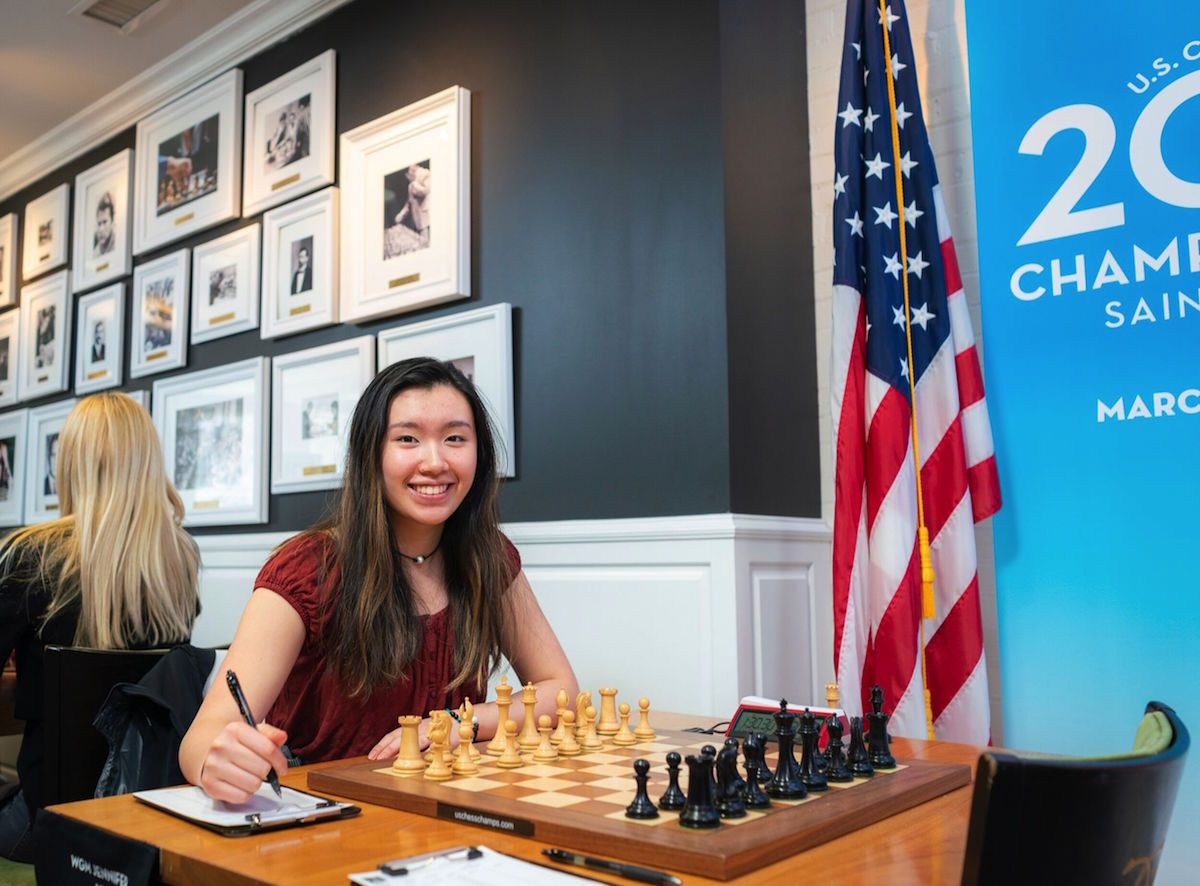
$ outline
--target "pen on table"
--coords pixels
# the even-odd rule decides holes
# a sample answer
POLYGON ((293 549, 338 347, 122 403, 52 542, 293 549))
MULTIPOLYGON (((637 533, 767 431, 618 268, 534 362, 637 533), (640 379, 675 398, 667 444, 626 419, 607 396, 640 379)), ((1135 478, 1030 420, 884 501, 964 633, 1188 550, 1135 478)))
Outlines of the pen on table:
POLYGON ((555 861, 604 871, 636 881, 677 886, 682 883, 680 879, 668 873, 642 867, 582 855, 558 849, 543 849, 542 854, 555 861))
MULTIPOLYGON (((231 670, 227 670, 226 677, 226 682, 243 718, 247 724, 253 728, 257 728, 255 719, 252 714, 235 673, 231 670)), ((267 778, 277 797, 282 798, 282 793, 278 777, 273 767, 269 771, 267 778)))

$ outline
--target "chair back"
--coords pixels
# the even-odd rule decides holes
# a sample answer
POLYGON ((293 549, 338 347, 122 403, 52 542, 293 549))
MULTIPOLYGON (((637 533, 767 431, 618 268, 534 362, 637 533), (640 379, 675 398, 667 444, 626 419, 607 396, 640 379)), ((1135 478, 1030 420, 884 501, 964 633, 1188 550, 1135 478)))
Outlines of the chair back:
POLYGON ((43 721, 44 747, 42 792, 44 806, 92 798, 108 753, 108 742, 93 725, 93 721, 113 686, 119 683, 139 681, 168 650, 101 650, 72 647, 48 646, 44 648, 44 671, 45 675, 43 721))
POLYGON ((986 752, 980 756, 976 774, 962 881, 965 886, 977 884, 1048 883, 1106 883, 1148 886, 1156 874, 1189 746, 1189 733, 1171 708, 1152 701, 1145 711, 1162 711, 1174 732, 1168 747, 1155 754, 1107 759, 1025 757, 1001 752, 986 752))

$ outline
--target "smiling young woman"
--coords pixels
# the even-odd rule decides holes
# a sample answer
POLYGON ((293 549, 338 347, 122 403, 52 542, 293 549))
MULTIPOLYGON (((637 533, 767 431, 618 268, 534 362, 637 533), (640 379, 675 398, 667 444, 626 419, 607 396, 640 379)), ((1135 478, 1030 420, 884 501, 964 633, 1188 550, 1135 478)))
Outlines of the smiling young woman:
MULTIPOLYGON (((266 711, 266 722, 253 729, 242 721, 220 673, 181 746, 180 763, 185 776, 215 798, 241 803, 256 790, 270 768, 285 772, 284 742, 294 757, 312 763, 365 754, 380 760, 398 751, 397 717, 459 706, 463 699, 483 700, 487 679, 503 655, 523 682, 531 681, 543 689, 536 714, 552 713, 557 688, 577 692, 575 676, 521 569, 519 553, 499 530, 495 441, 485 407, 470 381, 450 364, 419 357, 385 368, 363 392, 351 422, 345 482, 334 517, 282 545, 261 570, 223 666, 236 672, 252 711, 266 711)), ((494 735, 498 713, 494 704, 475 704, 481 739, 494 735)))

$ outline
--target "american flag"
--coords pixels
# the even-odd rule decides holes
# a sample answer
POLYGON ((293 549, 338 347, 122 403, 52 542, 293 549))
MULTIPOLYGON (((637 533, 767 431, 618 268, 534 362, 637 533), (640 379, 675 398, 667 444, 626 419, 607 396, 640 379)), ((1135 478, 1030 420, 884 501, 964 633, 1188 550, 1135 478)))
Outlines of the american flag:
POLYGON ((892 0, 885 13, 871 0, 848 0, 835 141, 832 414, 834 419, 835 497, 833 565, 836 669, 843 704, 852 715, 869 708, 869 687, 882 685, 893 734, 926 737, 924 689, 929 689, 936 737, 985 745, 989 739, 989 712, 973 526, 1000 507, 1000 492, 980 367, 947 216, 922 115, 913 51, 902 0, 892 0), (916 416, 926 524, 931 534, 936 617, 924 623, 927 686, 923 683, 920 653, 922 630, 921 576, 917 539, 917 498, 911 434, 910 373, 916 382, 916 416), (913 366, 908 361, 895 169, 902 174, 913 366), (887 26, 900 157, 893 150, 883 31, 887 26))

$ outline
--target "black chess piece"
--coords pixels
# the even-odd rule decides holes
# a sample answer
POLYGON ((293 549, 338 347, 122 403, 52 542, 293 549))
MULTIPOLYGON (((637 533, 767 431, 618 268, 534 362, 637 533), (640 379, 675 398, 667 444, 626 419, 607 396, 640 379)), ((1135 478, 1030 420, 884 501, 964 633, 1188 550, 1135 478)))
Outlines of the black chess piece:
MULTIPOLYGON (((719 788, 715 776, 715 763, 714 768, 709 770, 711 777, 711 792, 714 802, 719 795, 719 788)), ((708 744, 701 747, 701 755, 706 755, 712 757, 715 761, 717 754, 716 748, 712 744, 708 744)))
POLYGON ((758 778, 760 785, 764 785, 769 782, 773 774, 772 770, 766 761, 766 751, 769 740, 768 734, 762 732, 754 733, 756 737, 757 755, 759 766, 758 778))
POLYGON ((776 737, 778 749, 778 757, 774 773, 766 788, 766 792, 770 797, 782 799, 801 799, 807 795, 807 788, 799 778, 799 766, 794 757, 795 720, 796 715, 788 711, 786 699, 780 701, 780 711, 774 714, 776 725, 776 737))
POLYGON ((828 761, 826 753, 821 750, 820 741, 820 734, 825 724, 825 718, 820 717, 816 717, 817 729, 817 738, 814 744, 813 759, 816 770, 821 773, 826 773, 828 765, 828 761))
POLYGON ((868 745, 870 762, 875 769, 892 769, 896 767, 895 759, 890 753, 890 736, 887 732, 886 725, 890 715, 883 712, 883 689, 877 685, 871 689, 872 711, 865 715, 869 725, 868 745))
POLYGON ((870 762, 868 753, 863 742, 862 731, 862 719, 858 717, 850 717, 850 743, 847 758, 849 768, 854 777, 867 778, 874 776, 874 769, 870 762))
POLYGON ((829 790, 826 777, 821 773, 816 764, 815 755, 820 733, 820 723, 807 707, 800 717, 800 730, 802 751, 799 774, 800 779, 809 791, 820 792, 829 790))
POLYGON ((679 785, 679 775, 681 763, 681 757, 678 752, 672 751, 666 755, 669 783, 667 788, 660 798, 658 805, 661 810, 679 810, 683 808, 686 802, 686 798, 679 785))
POLYGON ((680 814, 679 823, 685 827, 703 829, 720 827, 720 814, 713 804, 712 785, 712 771, 715 761, 713 757, 703 753, 699 756, 689 755, 685 758, 689 771, 689 786, 685 805, 680 814))
POLYGON ((713 802, 722 818, 738 818, 745 817, 747 813, 742 796, 742 791, 745 785, 737 770, 738 744, 736 739, 728 739, 716 759, 718 791, 713 802))
POLYGON ((848 767, 842 742, 843 729, 840 719, 834 715, 827 719, 825 728, 828 739, 826 748, 827 768, 825 773, 828 781, 838 783, 849 782, 853 780, 853 774, 848 767))
POLYGON ((635 777, 637 784, 637 790, 633 800, 626 809, 625 813, 626 817, 637 819, 653 819, 659 817, 658 810, 650 799, 647 792, 650 764, 646 759, 637 759, 634 763, 635 777))
POLYGON ((752 809, 761 809, 770 808, 771 802, 769 797, 762 788, 758 776, 762 754, 760 734, 750 734, 744 741, 744 763, 746 774, 745 785, 743 789, 743 801, 746 807, 752 809))

